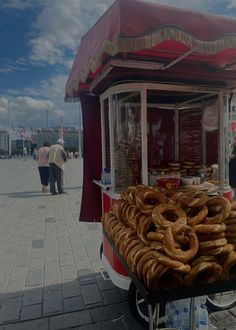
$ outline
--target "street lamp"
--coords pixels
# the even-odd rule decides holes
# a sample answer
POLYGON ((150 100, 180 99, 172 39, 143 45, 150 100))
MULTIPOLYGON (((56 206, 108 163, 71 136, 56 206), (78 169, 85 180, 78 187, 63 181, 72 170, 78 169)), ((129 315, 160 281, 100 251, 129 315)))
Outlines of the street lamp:
POLYGON ((11 158, 11 101, 12 100, 8 99, 8 158, 11 158))

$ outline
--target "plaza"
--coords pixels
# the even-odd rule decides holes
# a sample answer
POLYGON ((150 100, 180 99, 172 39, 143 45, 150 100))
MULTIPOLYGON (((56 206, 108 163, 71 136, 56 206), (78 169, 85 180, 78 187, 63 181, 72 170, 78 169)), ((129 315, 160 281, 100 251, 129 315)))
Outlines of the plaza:
MULTIPOLYGON (((0 163, 1 168, 0 175, 1 188, 0 197, 0 330, 55 330, 59 329, 106 330, 114 329, 135 330, 143 329, 131 316, 127 301, 127 291, 121 290, 113 285, 111 281, 103 276, 105 270, 100 260, 99 252, 102 240, 101 223, 94 223, 78 222, 81 202, 83 164, 82 160, 71 159, 66 163, 65 176, 65 189, 68 194, 54 196, 40 191, 40 182, 36 162, 31 159, 24 160, 20 159, 2 159, 0 163)), ((236 329, 236 307, 228 311, 217 312, 211 315, 211 329, 226 330, 236 329)))

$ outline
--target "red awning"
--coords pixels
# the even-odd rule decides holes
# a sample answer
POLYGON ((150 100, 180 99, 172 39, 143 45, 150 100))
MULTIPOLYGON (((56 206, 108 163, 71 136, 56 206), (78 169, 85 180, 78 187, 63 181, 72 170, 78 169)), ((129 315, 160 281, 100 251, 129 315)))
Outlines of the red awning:
POLYGON ((169 6, 145 2, 140 0, 116 0, 113 4, 92 28, 88 32, 82 39, 81 43, 66 85, 66 101, 72 100, 78 96, 79 91, 85 89, 102 69, 108 59, 114 57, 118 54, 134 54, 142 59, 149 60, 155 58, 161 59, 168 62, 174 60, 190 50, 191 50, 184 60, 190 63, 200 62, 214 68, 222 70, 232 68, 236 62, 236 20, 232 18, 199 12, 194 12, 186 9, 182 9, 169 6))

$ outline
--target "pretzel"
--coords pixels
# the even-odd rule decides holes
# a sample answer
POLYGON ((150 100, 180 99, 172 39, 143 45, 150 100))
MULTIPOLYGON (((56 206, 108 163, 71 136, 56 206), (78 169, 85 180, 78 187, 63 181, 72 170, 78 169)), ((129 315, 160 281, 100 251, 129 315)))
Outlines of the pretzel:
POLYGON ((164 228, 168 228, 171 225, 176 221, 186 224, 187 217, 185 212, 177 206, 171 203, 161 203, 153 209, 152 215, 152 219, 159 225, 164 228))
POLYGON ((202 242, 212 240, 216 240, 222 238, 226 237, 225 236, 225 231, 221 231, 223 232, 215 233, 211 233, 210 235, 208 234, 199 234, 197 235, 198 237, 199 242, 202 242))
POLYGON ((217 262, 213 261, 200 261, 202 262, 198 262, 192 267, 190 272, 186 275, 185 276, 184 281, 186 285, 193 285, 191 286, 215 282, 221 279, 222 267, 217 262))
POLYGON ((224 220, 224 223, 227 225, 236 224, 236 218, 228 218, 224 220))
POLYGON ((212 240, 201 242, 199 244, 199 252, 201 253, 203 251, 207 250, 209 253, 211 249, 213 249, 225 246, 227 244, 227 240, 224 238, 219 238, 221 239, 212 240))
POLYGON ((234 250, 234 246, 231 244, 227 244, 225 245, 217 248, 211 249, 207 249, 203 251, 201 251, 201 255, 210 255, 214 256, 227 255, 234 250))
POLYGON ((170 258, 164 254, 158 251, 152 251, 153 255, 157 258, 160 263, 168 267, 177 271, 177 272, 184 273, 188 273, 190 270, 190 266, 179 261, 175 260, 174 260, 170 258))
POLYGON ((158 226, 153 220, 151 217, 149 217, 144 220, 145 221, 140 222, 137 228, 137 233, 141 240, 146 243, 150 241, 147 238, 148 233, 151 232, 155 233, 158 227, 158 226))
POLYGON ((205 204, 200 208, 187 208, 185 211, 187 215, 187 224, 191 226, 201 223, 207 215, 208 213, 208 209, 205 204))
POLYGON ((200 224, 193 226, 194 231, 198 234, 198 233, 205 234, 217 233, 225 231, 226 227, 227 226, 223 223, 219 223, 221 224, 200 224))
POLYGON ((223 263, 222 269, 223 267, 222 276, 223 274, 223 279, 229 279, 232 274, 232 272, 235 277, 236 271, 235 269, 233 269, 236 264, 236 252, 234 251, 232 251, 225 259, 223 263))
POLYGON ((160 264, 157 264, 155 268, 151 269, 149 269, 146 275, 147 286, 152 290, 156 290, 169 289, 182 286, 184 283, 183 279, 183 275, 179 273, 173 272, 173 270, 167 267, 160 264))
POLYGON ((215 197, 211 197, 207 202, 207 206, 209 210, 209 213, 213 212, 213 216, 217 214, 219 214, 222 216, 221 220, 225 220, 229 215, 231 210, 231 204, 228 199, 227 199, 222 196, 213 196, 215 197))
POLYGON ((199 243, 198 245, 198 240, 197 236, 193 230, 192 227, 177 222, 171 226, 167 228, 163 241, 164 249, 166 254, 171 258, 182 262, 185 263, 189 261, 194 258, 198 251, 199 243), (189 239, 189 243, 186 249, 186 246, 181 246, 177 248, 174 246, 176 245, 175 240, 175 236, 181 233, 189 239))
POLYGON ((161 204, 159 203, 163 203, 168 202, 168 198, 166 197, 161 193, 152 189, 153 190, 149 189, 145 190, 143 189, 138 192, 136 199, 136 204, 140 211, 148 215, 151 215, 153 210, 155 206, 161 204))
POLYGON ((194 207, 198 208, 203 206, 204 205, 205 205, 208 200, 208 195, 205 193, 201 191, 189 191, 191 192, 186 192, 180 195, 179 198, 180 205, 184 207, 194 207))

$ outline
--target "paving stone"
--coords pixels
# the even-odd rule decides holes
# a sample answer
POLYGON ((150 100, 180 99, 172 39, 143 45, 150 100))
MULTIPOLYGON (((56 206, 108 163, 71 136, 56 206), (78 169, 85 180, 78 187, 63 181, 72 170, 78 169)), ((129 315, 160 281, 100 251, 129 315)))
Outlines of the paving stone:
POLYGON ((63 297, 66 298, 67 298, 80 295, 81 293, 79 282, 79 280, 73 280, 75 281, 63 283, 63 297))
POLYGON ((110 305, 103 307, 99 307, 90 310, 91 314, 91 315, 94 322, 106 321, 108 320, 117 319, 126 315, 128 306, 127 306, 126 302, 121 304, 110 305))
POLYGON ((91 305, 97 304, 101 304, 102 302, 102 298, 99 290, 96 284, 87 284, 89 285, 85 285, 81 286, 81 292, 83 299, 84 302, 86 306, 91 305))
POLYGON ((29 305, 38 304, 42 302, 42 295, 43 291, 42 288, 33 288, 35 289, 28 290, 24 292, 23 301, 23 305, 29 305))
POLYGON ((18 266, 20 267, 16 266, 18 267, 13 267, 11 272, 10 279, 11 280, 16 280, 25 279, 26 277, 26 275, 28 271, 28 266, 18 266))
POLYGON ((48 324, 48 319, 46 318, 44 319, 39 319, 31 321, 25 321, 20 323, 10 324, 2 327, 2 329, 0 326, 0 330, 48 330, 49 329, 48 324))
POLYGON ((42 314, 42 305, 40 304, 36 304, 38 305, 31 305, 25 306, 22 308, 21 315, 21 320, 28 320, 33 319, 40 318, 42 314))
POLYGON ((43 248, 44 244, 44 240, 42 239, 34 239, 32 242, 32 248, 34 249, 43 248))
POLYGON ((51 217, 49 217, 45 219, 45 223, 55 223, 56 222, 55 218, 51 217))
POLYGON ((62 311, 63 307, 62 300, 62 292, 58 290, 56 291, 52 291, 44 292, 43 301, 43 311, 44 315, 62 311))
POLYGON ((81 311, 79 312, 74 312, 61 315, 52 317, 50 317, 49 322, 49 324, 50 330, 56 330, 68 328, 72 327, 81 326, 87 324, 92 323, 91 315, 90 315, 89 311, 81 311))
POLYGON ((78 277, 75 267, 72 265, 65 265, 67 266, 62 266, 60 267, 61 271, 61 276, 62 280, 72 280, 77 278, 78 277))
POLYGON ((108 290, 101 292, 103 298, 106 304, 115 304, 123 302, 123 299, 121 295, 119 290, 116 287, 115 289, 109 290, 108 290))
POLYGON ((15 298, 7 299, 3 301, 2 307, 0 311, 0 322, 4 322, 17 320, 19 319, 22 301, 22 299, 21 297, 17 297, 15 298))
POLYGON ((41 270, 29 270, 27 274, 26 282, 25 286, 28 287, 32 287, 42 285, 42 283, 43 275, 41 270))
POLYGON ((104 280, 104 279, 100 273, 98 274, 96 274, 96 280, 100 290, 102 291, 114 289, 115 287, 115 286, 109 278, 106 280, 104 280))
POLYGON ((102 327, 97 323, 95 324, 88 324, 83 326, 77 327, 73 327, 73 330, 102 330, 102 327))
POLYGON ((84 306, 83 301, 81 296, 74 296, 76 297, 72 297, 64 299, 64 304, 65 312, 79 311, 84 309, 84 306))

